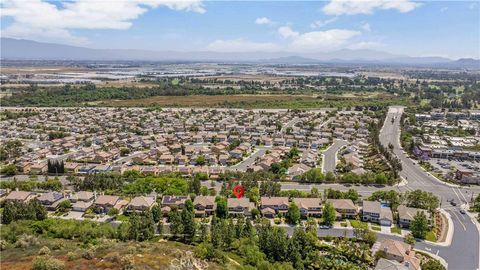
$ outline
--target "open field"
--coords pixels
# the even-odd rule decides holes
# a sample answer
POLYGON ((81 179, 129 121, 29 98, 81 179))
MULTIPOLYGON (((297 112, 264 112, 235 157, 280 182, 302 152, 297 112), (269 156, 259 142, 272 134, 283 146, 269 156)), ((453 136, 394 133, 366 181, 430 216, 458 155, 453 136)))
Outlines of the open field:
POLYGON ((95 104, 103 104, 111 106, 151 106, 153 105, 178 107, 216 107, 231 103, 238 103, 253 104, 256 102, 282 102, 294 100, 306 101, 315 99, 315 96, 297 95, 299 96, 287 95, 210 95, 194 95, 190 96, 159 96, 143 99, 121 100, 117 100, 98 102, 95 104))
POLYGON ((239 108, 253 109, 254 108, 276 108, 299 109, 310 109, 328 107, 346 107, 367 105, 365 106, 379 105, 400 104, 403 100, 387 95, 375 95, 371 98, 367 96, 358 96, 344 97, 327 95, 327 97, 310 95, 211 95, 191 95, 189 96, 157 96, 149 98, 125 100, 117 100, 101 101, 89 103, 89 105, 102 106, 154 106, 177 107, 216 107, 239 108))

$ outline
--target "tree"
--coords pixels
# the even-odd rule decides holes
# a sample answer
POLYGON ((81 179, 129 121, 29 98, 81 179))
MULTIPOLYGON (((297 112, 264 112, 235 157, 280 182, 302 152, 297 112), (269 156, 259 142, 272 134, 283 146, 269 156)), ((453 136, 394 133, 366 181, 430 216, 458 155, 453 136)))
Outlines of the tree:
POLYGON ((72 206, 71 202, 69 200, 65 200, 60 203, 59 202, 58 209, 59 211, 63 213, 67 212, 72 206))
POLYGON ((323 222, 325 225, 332 226, 336 218, 336 212, 333 206, 330 202, 328 202, 324 205, 323 212, 323 222))
POLYGON ((422 270, 446 270, 446 268, 437 260, 433 259, 429 259, 429 260, 422 264, 421 267, 422 270))
POLYGON ((254 187, 250 189, 246 192, 246 197, 248 197, 252 202, 257 203, 260 199, 260 192, 258 187, 254 187))
POLYGON ((3 174, 7 176, 10 176, 15 175, 17 170, 15 165, 14 164, 10 164, 8 165, 7 165, 1 168, 1 174, 3 174))
POLYGON ((424 212, 422 211, 418 211, 410 225, 410 229, 412 233, 412 235, 416 238, 425 239, 427 233, 429 228, 428 227, 428 221, 426 216, 424 212))
POLYGON ((153 219, 155 223, 158 223, 161 219, 163 215, 161 211, 161 206, 159 204, 155 204, 152 208, 151 210, 153 219))
POLYGON ((194 218, 194 213, 193 204, 191 200, 187 200, 185 204, 185 208, 183 210, 181 214, 181 218, 183 226, 183 232, 182 230, 184 241, 187 243, 193 243, 196 232, 196 224, 194 218))
POLYGON ((182 218, 180 214, 175 207, 170 212, 168 216, 168 220, 170 223, 170 231, 172 235, 177 236, 183 232, 183 227, 182 218))
POLYGON ((130 224, 128 235, 129 233, 129 239, 137 241, 143 241, 151 239, 154 235, 155 231, 155 226, 151 212, 148 210, 138 214, 134 212, 130 216, 129 222, 130 224))
POLYGON ((377 237, 376 233, 365 228, 355 228, 353 234, 354 232, 354 236, 358 239, 360 239, 367 243, 371 246, 377 241, 377 237))
POLYGON ((300 210, 296 204, 292 202, 291 204, 290 202, 289 208, 287 214, 287 218, 289 223, 292 224, 298 224, 300 220, 300 210))
POLYGON ((439 200, 437 196, 436 196, 432 193, 424 191, 418 189, 411 192, 407 192, 405 195, 407 204, 407 206, 417 208, 426 209, 432 211, 439 207, 439 200))
POLYGON ((327 175, 326 173, 325 178, 326 182, 334 182, 335 180, 335 174, 334 176, 333 172, 327 172, 327 175))
POLYGON ((200 193, 201 185, 200 176, 198 176, 197 173, 189 183, 189 191, 197 195, 201 194, 200 193))
POLYGON ((217 201, 217 203, 216 216, 220 218, 225 218, 228 216, 228 212, 227 201, 223 198, 219 198, 217 201))
POLYGON ((116 208, 113 207, 109 209, 107 213, 109 216, 115 216, 119 214, 119 210, 116 208))
POLYGON ((120 151, 120 155, 123 156, 128 156, 126 155, 130 154, 130 149, 128 148, 121 148, 120 151))
POLYGON ((414 246, 416 242, 416 241, 412 234, 410 233, 406 235, 404 239, 404 242, 411 245, 412 246, 414 246))

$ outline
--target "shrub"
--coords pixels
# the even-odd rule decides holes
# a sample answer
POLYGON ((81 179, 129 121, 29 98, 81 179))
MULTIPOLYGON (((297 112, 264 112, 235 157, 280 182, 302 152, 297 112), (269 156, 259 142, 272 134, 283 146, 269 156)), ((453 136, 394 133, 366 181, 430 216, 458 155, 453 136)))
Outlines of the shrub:
POLYGON ((134 259, 132 255, 127 255, 123 257, 122 257, 120 262, 122 267, 122 270, 130 270, 134 269, 134 259))
POLYGON ((8 242, 4 240, 0 240, 0 251, 3 251, 7 248, 8 242))
POLYGON ((95 250, 92 248, 91 248, 84 250, 84 252, 82 254, 82 258, 89 260, 92 260, 95 256, 95 250))
POLYGON ((50 255, 50 253, 51 253, 49 248, 46 246, 44 246, 39 250, 38 255, 50 255))
POLYGON ((68 252, 66 256, 67 256, 67 260, 72 261, 76 259, 77 259, 77 257, 76 253, 69 251, 71 252, 68 252))
POLYGON ((21 235, 15 244, 16 247, 24 249, 28 248, 32 246, 38 245, 38 239, 35 237, 36 236, 23 234, 24 235, 21 235))
POLYGON ((33 262, 32 269, 33 270, 62 270, 66 267, 65 266, 63 262, 54 258, 50 256, 37 256, 33 262))

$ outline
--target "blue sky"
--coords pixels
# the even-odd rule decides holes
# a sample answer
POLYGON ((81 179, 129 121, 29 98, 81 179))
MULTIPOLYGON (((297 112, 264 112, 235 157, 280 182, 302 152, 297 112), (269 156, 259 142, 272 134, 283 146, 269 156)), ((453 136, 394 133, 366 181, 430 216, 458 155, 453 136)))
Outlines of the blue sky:
POLYGON ((226 52, 253 51, 323 52, 346 48, 353 49, 371 49, 412 56, 443 56, 452 58, 469 57, 480 58, 480 8, 479 1, 360 0, 354 1, 335 0, 323 1, 249 1, 245 2, 219 1, 138 0, 132 1, 107 1, 79 0, 66 2, 34 0, 1 0, 1 36, 85 46, 95 48, 118 48, 160 50, 191 51, 205 50, 226 52))

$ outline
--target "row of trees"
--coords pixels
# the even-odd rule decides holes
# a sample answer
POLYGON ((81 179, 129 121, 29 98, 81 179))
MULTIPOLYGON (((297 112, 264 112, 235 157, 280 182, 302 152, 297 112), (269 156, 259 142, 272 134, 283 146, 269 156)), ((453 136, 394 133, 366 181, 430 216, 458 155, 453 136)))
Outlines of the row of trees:
POLYGON ((19 220, 43 220, 47 218, 47 212, 44 206, 36 199, 32 199, 27 203, 16 202, 10 201, 4 202, 2 215, 1 216, 1 223, 5 224, 9 224, 12 222, 19 220))
POLYGON ((63 174, 65 173, 65 169, 64 162, 63 160, 50 160, 50 158, 47 162, 47 170, 49 174, 63 174))
POLYGON ((406 191, 405 193, 401 193, 394 190, 388 190, 390 191, 381 190, 375 192, 367 199, 373 201, 385 201, 389 203, 393 211, 395 211, 399 205, 404 204, 410 207, 418 208, 427 210, 432 212, 439 207, 439 198, 431 192, 423 191, 418 189, 413 191, 406 191))

